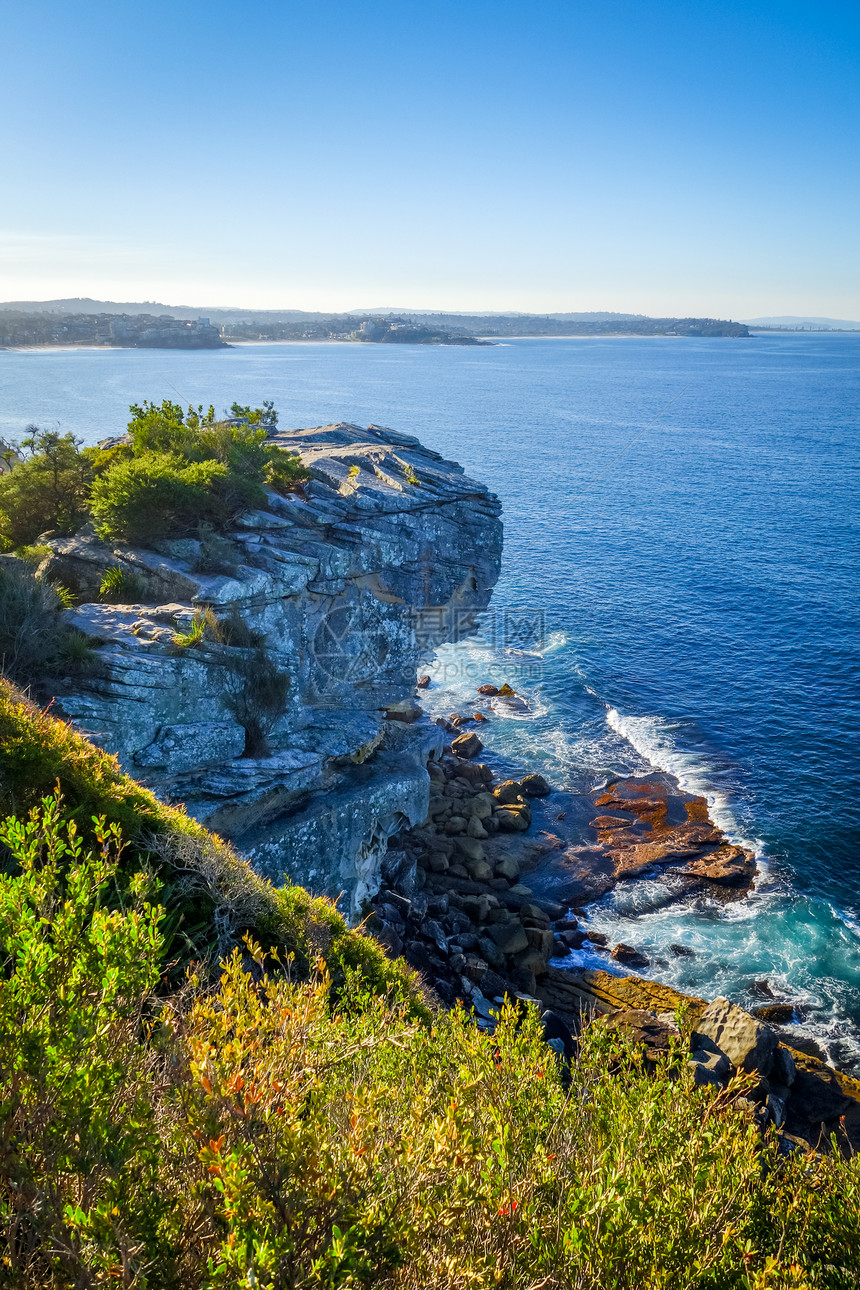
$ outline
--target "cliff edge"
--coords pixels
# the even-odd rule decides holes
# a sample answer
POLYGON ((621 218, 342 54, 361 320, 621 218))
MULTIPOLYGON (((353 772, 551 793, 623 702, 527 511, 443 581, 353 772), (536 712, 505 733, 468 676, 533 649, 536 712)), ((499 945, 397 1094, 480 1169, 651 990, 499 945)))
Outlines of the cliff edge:
POLYGON ((343 906, 354 918, 379 885, 379 866, 390 836, 425 819, 429 801, 428 757, 441 749, 446 736, 414 707, 415 670, 440 643, 468 632, 488 602, 499 572, 502 538, 499 501, 487 489, 414 438, 381 428, 342 424, 273 433, 271 441, 300 455, 312 478, 296 493, 267 492, 266 509, 243 514, 229 533, 163 541, 148 549, 100 541, 90 527, 71 538, 53 540, 40 572, 70 587, 83 602, 64 612, 68 622, 94 641, 96 664, 90 672, 58 683, 54 709, 105 750, 116 754, 123 768, 167 801, 183 801, 192 816, 239 846, 258 871, 278 884, 288 878, 318 894, 345 897, 343 906), (105 574, 113 600, 105 604, 105 574))

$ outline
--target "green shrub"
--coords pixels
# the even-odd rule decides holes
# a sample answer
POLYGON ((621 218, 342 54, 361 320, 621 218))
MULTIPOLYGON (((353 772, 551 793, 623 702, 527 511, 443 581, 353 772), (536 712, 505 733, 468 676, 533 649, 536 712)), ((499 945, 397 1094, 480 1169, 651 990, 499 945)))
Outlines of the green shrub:
POLYGON ((134 459, 118 462, 93 483, 90 507, 100 536, 142 544, 168 537, 193 533, 202 520, 216 525, 224 524, 239 507, 231 503, 234 491, 227 466, 215 461, 189 462, 175 454, 160 454, 151 452, 134 459))
POLYGON ((122 772, 117 759, 94 746, 85 737, 31 703, 0 677, 0 816, 28 813, 60 785, 66 810, 73 816, 87 845, 95 841, 91 819, 99 815, 120 828, 127 843, 120 870, 133 872, 146 863, 156 863, 166 914, 162 928, 165 939, 166 972, 174 982, 191 959, 207 964, 225 947, 219 930, 226 916, 238 935, 250 930, 264 943, 294 955, 298 971, 321 953, 336 984, 341 983, 347 970, 357 969, 381 991, 393 988, 407 992, 418 1013, 424 1009, 413 975, 403 964, 391 963, 372 939, 353 933, 331 903, 290 884, 278 889, 262 878, 223 841, 210 833, 180 807, 169 806, 122 772))
POLYGON ((86 520, 92 469, 86 455, 80 451, 82 441, 69 434, 63 435, 31 426, 19 449, 23 459, 9 472, 0 476, 0 545, 6 550, 32 544, 41 533, 49 531, 62 535, 74 533, 86 520))
POLYGON ((309 475, 297 455, 273 445, 267 436, 278 420, 270 402, 258 409, 233 407, 243 418, 239 425, 216 419, 214 408, 185 409, 167 399, 160 404, 132 405, 128 442, 107 449, 81 448, 81 442, 72 436, 33 428, 20 447, 24 459, 0 479, 0 545, 4 549, 25 547, 47 530, 62 535, 74 533, 91 514, 102 536, 141 544, 193 533, 201 527, 212 536, 230 524, 241 511, 265 504, 265 486, 288 492, 309 475))
POLYGON ((116 830, 99 821, 95 826, 96 851, 87 852, 73 822, 63 822, 59 799, 52 796, 28 822, 11 819, 0 825, 0 839, 16 866, 16 875, 0 874, 0 1121, 5 1147, 0 1156, 0 1225, 3 1237, 3 1285, 76 1286, 113 1278, 118 1259, 133 1264, 142 1244, 150 1263, 169 1263, 170 1245, 160 1237, 162 1199, 158 1187, 160 1156, 154 1090, 140 1038, 140 1023, 159 974, 163 946, 158 928, 163 912, 152 900, 158 888, 141 872, 130 880, 125 908, 110 911, 104 901, 117 869, 121 842, 116 830))
POLYGON ((99 600, 108 603, 121 603, 130 604, 144 601, 148 591, 147 580, 144 575, 119 565, 106 568, 99 587, 99 600))
POLYGON ((31 566, 5 556, 0 563, 0 672, 24 685, 32 684, 51 671, 57 660, 58 648, 63 631, 59 614, 61 602, 56 590, 47 583, 35 577, 31 566))
POLYGON ((225 667, 225 688, 222 694, 224 704, 245 731, 245 756, 256 758, 269 756, 268 737, 278 719, 286 710, 286 701, 289 688, 289 676, 277 667, 264 647, 260 646, 249 653, 244 653, 230 660, 225 667))

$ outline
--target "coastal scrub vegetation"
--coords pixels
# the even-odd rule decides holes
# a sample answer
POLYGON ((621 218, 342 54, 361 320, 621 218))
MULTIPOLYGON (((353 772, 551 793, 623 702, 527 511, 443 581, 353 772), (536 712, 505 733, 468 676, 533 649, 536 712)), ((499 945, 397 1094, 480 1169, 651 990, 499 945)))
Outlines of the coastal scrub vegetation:
POLYGON ((218 418, 213 407, 186 408, 168 400, 132 406, 127 437, 106 448, 86 448, 72 435, 30 427, 19 449, 23 460, 0 478, 0 543, 6 551, 33 544, 43 535, 69 536, 91 519, 102 537, 146 544, 165 537, 193 534, 202 525, 210 532, 224 530, 242 510, 265 504, 265 488, 288 492, 308 477, 298 456, 272 443, 269 439, 278 417, 270 401, 256 409, 233 404, 230 417, 218 418))
POLYGON ((681 1050, 647 1063, 632 1040, 599 1025, 588 1028, 570 1070, 544 1041, 535 1009, 509 1007, 491 1037, 461 1011, 435 1014, 424 1003, 412 975, 299 887, 272 888, 203 827, 126 777, 112 757, 0 685, 0 1086, 0 1284, 23 1288, 110 1286, 178 1290, 254 1287, 275 1290, 370 1286, 400 1290, 508 1287, 526 1290, 795 1290, 854 1287, 860 1277, 860 1162, 809 1151, 783 1155, 742 1108, 743 1079, 724 1090, 694 1087, 681 1050))
POLYGON ((24 685, 34 678, 79 671, 90 665, 93 659, 92 647, 83 634, 63 622, 60 611, 69 606, 69 594, 66 589, 37 577, 30 562, 12 557, 0 557, 0 673, 24 685))

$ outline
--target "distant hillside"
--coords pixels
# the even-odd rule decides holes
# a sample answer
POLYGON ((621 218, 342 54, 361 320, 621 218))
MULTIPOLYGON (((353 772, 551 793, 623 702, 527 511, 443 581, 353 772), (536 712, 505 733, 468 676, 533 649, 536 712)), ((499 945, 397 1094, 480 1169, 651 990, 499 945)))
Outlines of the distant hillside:
POLYGON ((110 337, 119 324, 110 319, 160 316, 158 322, 174 327, 191 322, 197 327, 200 316, 220 331, 221 340, 348 340, 377 343, 470 344, 481 338, 490 340, 522 336, 605 336, 620 335, 708 337, 747 337, 749 328, 743 322, 699 317, 659 317, 603 311, 592 312, 532 314, 509 312, 489 314, 430 311, 352 311, 347 313, 174 306, 149 301, 140 304, 73 299, 36 302, 8 302, 0 305, 0 344, 80 343, 89 337, 79 334, 79 320, 88 319, 87 326, 104 334, 97 337, 103 343, 120 343, 110 337), (20 330, 25 318, 32 338, 16 340, 8 330, 14 319, 20 330), (61 336, 61 327, 74 318, 73 335, 61 336), (48 339, 35 339, 44 332, 48 339))
POLYGON ((792 316, 776 316, 744 320, 748 326, 792 330, 837 330, 856 331, 860 330, 860 322, 822 317, 792 316))

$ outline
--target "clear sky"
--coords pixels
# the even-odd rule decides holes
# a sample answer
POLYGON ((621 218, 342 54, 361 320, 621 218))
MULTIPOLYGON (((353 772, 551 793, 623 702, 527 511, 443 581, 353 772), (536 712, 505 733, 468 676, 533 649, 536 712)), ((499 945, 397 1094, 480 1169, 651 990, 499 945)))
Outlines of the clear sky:
POLYGON ((860 319, 860 4, 751 0, 311 0, 205 1, 7 0, 0 10, 0 299, 42 299, 60 296, 336 310, 379 307, 624 311, 745 317, 763 314, 811 314, 860 319))

